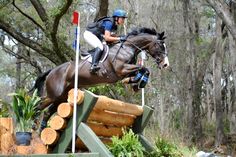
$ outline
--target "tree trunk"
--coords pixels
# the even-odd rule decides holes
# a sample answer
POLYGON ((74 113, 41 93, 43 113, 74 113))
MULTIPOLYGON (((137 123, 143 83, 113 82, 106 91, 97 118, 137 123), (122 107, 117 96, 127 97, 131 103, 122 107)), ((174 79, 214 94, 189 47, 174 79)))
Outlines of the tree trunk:
POLYGON ((232 133, 236 133, 236 70, 235 72, 236 66, 236 43, 233 39, 231 35, 229 33, 229 44, 230 60, 230 68, 232 72, 232 77, 234 78, 233 81, 233 86, 231 90, 230 89, 231 93, 231 98, 230 102, 231 102, 230 106, 230 110, 229 114, 230 118, 230 132, 232 133))
POLYGON ((22 60, 20 56, 22 55, 22 51, 23 49, 21 44, 18 44, 18 49, 16 59, 16 89, 20 89, 21 87, 21 64, 22 60))
POLYGON ((108 0, 99 0, 99 7, 97 11, 96 16, 94 20, 95 21, 104 16, 107 16, 109 3, 108 0))
POLYGON ((216 33, 217 37, 215 51, 215 60, 213 66, 214 67, 213 69, 214 95, 214 100, 216 112, 216 139, 215 143, 217 147, 218 146, 224 143, 225 136, 224 133, 223 114, 222 94, 221 91, 221 89, 222 67, 224 51, 222 46, 223 44, 221 36, 222 36, 221 31, 221 21, 218 17, 216 24, 216 33))
POLYGON ((201 137, 202 133, 202 128, 200 116, 200 109, 201 103, 200 99, 202 83, 202 77, 203 76, 199 77, 197 69, 197 63, 196 50, 195 41, 198 36, 198 28, 199 20, 195 11, 197 11, 198 10, 193 11, 193 9, 189 0, 185 0, 183 6, 184 4, 184 17, 186 25, 185 24, 186 30, 186 36, 189 36, 186 40, 187 45, 186 48, 190 55, 189 58, 189 70, 187 82, 188 85, 187 90, 188 108, 188 131, 192 141, 195 142, 201 137))
MULTIPOLYGON (((232 133, 236 133, 236 69, 235 71, 236 67, 236 41, 230 33, 228 33, 229 39, 229 44, 230 62, 230 66, 232 73, 233 81, 233 85, 234 85, 231 90, 231 99, 230 113, 230 132, 232 133)), ((230 5, 232 13, 231 11, 231 13, 236 23, 236 3, 231 2, 230 5)))

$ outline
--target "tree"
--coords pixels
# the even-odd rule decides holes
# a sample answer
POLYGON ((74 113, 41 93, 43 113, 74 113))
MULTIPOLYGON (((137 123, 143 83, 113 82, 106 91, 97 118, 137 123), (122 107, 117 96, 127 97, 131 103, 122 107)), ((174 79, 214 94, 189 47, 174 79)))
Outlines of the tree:
MULTIPOLYGON (((219 17, 220 17, 227 27, 229 31, 233 37, 236 42, 236 19, 233 17, 235 17, 234 13, 232 15, 231 8, 232 10, 234 9, 232 6, 232 8, 229 6, 234 5, 235 7, 235 4, 231 4, 236 2, 231 0, 230 1, 218 0, 217 0, 206 0, 209 5, 214 9, 219 17)), ((234 12, 236 11, 232 11, 234 12)))
MULTIPOLYGON (((210 6, 210 7, 214 9, 219 18, 224 22, 222 23, 220 29, 223 30, 225 25, 228 32, 229 42, 229 48, 231 69, 233 77, 236 78, 236 71, 235 73, 236 65, 236 52, 235 54, 236 48, 236 10, 235 12, 236 6, 236 2, 231 0, 230 1, 216 0, 207 0, 207 2, 210 6)), ((216 128, 217 126, 216 135, 216 144, 218 145, 224 143, 224 135, 222 123, 223 123, 223 110, 221 102, 219 99, 221 96, 220 89, 221 83, 220 78, 221 80, 221 72, 223 52, 219 39, 218 41, 216 45, 216 49, 215 68, 216 66, 215 73, 215 93, 216 115, 216 128)), ((235 110, 236 102, 232 100, 231 115, 231 125, 235 127, 235 110)), ((234 78, 234 91, 236 90, 236 81, 234 78)), ((235 91, 232 96, 234 97, 236 96, 235 91)), ((218 33, 217 33, 217 37, 222 36, 218 33)), ((221 32, 220 31, 219 28, 217 32, 221 32)))
MULTIPOLYGON (((49 60, 57 65, 72 59, 74 55, 73 49, 65 42, 68 40, 68 36, 60 32, 65 28, 62 21, 67 21, 63 17, 69 10, 69 8, 72 4, 72 0, 62 1, 53 1, 54 7, 48 7, 46 2, 36 0, 24 1, 20 1, 14 0, 6 6, 1 9, 0 20, 0 29, 6 32, 15 39, 19 42, 32 49, 41 55, 49 59, 49 60), (30 28, 26 27, 30 25, 30 28)), ((67 23, 68 26, 68 20, 67 23)))

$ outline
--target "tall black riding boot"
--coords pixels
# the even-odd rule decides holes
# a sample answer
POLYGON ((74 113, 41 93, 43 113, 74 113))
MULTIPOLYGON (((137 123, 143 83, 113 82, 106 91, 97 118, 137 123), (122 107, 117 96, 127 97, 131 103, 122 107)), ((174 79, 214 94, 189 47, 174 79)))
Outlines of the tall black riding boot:
POLYGON ((102 50, 101 49, 97 47, 95 50, 92 60, 92 64, 90 70, 91 73, 95 73, 96 71, 100 69, 100 66, 99 68, 98 63, 100 59, 102 54, 102 50))

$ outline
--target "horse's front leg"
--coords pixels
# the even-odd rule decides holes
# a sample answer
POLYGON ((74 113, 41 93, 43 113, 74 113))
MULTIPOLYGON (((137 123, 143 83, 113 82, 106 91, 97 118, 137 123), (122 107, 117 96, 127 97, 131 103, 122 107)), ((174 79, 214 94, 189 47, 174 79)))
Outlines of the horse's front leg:
POLYGON ((144 88, 148 82, 149 77, 150 73, 148 70, 147 70, 142 77, 140 83, 139 84, 139 88, 144 88))
POLYGON ((130 76, 126 78, 122 81, 125 83, 138 83, 142 77, 146 74, 145 78, 143 79, 146 79, 149 74, 149 70, 146 67, 134 65, 129 65, 131 66, 124 66, 123 70, 121 71, 126 72, 125 75, 126 76, 130 76))
POLYGON ((122 71, 125 72, 126 76, 131 76, 126 78, 121 82, 130 84, 133 83, 138 83, 141 79, 140 85, 139 83, 138 88, 144 88, 146 85, 147 84, 150 72, 149 71, 146 67, 141 67, 137 65, 133 65, 127 64, 129 65, 124 65, 124 67, 122 71))
POLYGON ((142 70, 138 72, 138 74, 134 77, 130 77, 128 83, 135 83, 133 86, 134 91, 138 91, 137 90, 145 87, 148 82, 149 77, 150 73, 149 70, 145 69, 142 69, 142 70))

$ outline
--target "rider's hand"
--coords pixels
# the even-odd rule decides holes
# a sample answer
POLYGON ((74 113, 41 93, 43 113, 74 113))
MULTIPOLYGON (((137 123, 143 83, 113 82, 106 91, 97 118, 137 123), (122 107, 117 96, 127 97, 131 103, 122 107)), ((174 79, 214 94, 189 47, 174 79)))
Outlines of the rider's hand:
POLYGON ((125 42, 127 39, 127 37, 125 36, 120 36, 120 40, 119 38, 120 42, 125 42))

